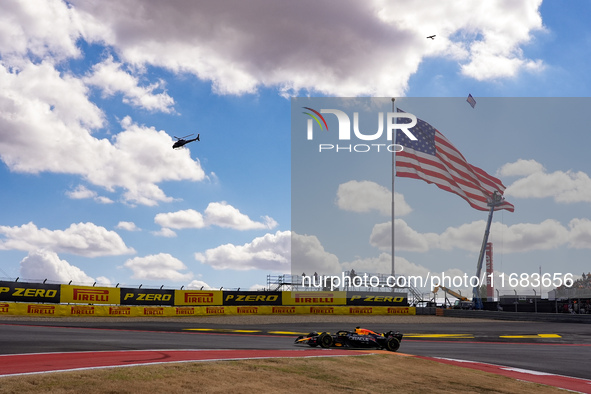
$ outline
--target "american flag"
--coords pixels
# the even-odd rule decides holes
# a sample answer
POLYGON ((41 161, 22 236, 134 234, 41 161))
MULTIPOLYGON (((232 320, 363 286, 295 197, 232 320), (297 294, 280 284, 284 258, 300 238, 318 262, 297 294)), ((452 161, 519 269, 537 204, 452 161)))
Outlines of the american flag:
POLYGON ((470 93, 466 101, 470 104, 472 108, 474 108, 476 104, 476 102, 472 95, 470 93))
MULTIPOLYGON (((412 141, 399 129, 396 135, 396 143, 403 146, 404 150, 396 153, 396 176, 420 179, 433 184, 446 191, 454 193, 465 199, 475 209, 486 211, 490 210, 489 203, 495 190, 502 195, 505 187, 500 180, 488 174, 483 170, 468 163, 462 154, 437 130, 429 124, 417 118, 417 125, 410 130, 417 138, 417 141, 412 141)), ((515 207, 504 200, 500 205, 496 206, 495 210, 503 209, 513 212, 515 207)), ((398 112, 405 112, 399 109, 398 112)))

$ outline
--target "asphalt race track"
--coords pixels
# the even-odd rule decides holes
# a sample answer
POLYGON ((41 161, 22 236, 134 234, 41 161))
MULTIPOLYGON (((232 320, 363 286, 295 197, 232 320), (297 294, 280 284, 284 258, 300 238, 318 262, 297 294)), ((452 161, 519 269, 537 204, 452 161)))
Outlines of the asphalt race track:
MULTIPOLYGON (((329 323, 307 322, 260 324, 243 325, 191 320, 143 321, 135 319, 124 321, 65 321, 58 319, 50 319, 39 321, 12 320, 5 318, 0 321, 0 354, 15 354, 96 351, 197 349, 294 350, 293 340, 297 335, 315 331, 335 332, 344 329, 353 329, 356 324, 333 322, 329 323)), ((399 351, 406 354, 474 361, 586 379, 591 379, 591 368, 588 361, 591 350, 591 330, 588 324, 529 322, 485 321, 441 323, 405 323, 396 325, 377 323, 363 326, 379 332, 395 329, 405 334, 399 351)))

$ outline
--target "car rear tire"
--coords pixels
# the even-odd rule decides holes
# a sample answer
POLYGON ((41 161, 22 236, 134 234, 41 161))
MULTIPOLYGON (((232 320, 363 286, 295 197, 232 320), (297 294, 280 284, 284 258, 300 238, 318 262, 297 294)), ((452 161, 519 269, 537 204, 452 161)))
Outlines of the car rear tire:
POLYGON ((322 333, 318 338, 317 342, 319 343, 322 348, 328 348, 332 346, 334 342, 332 337, 330 334, 326 333, 322 333))
POLYGON ((395 352, 399 349, 400 345, 400 341, 396 338, 395 337, 391 337, 387 339, 385 348, 389 351, 395 352))

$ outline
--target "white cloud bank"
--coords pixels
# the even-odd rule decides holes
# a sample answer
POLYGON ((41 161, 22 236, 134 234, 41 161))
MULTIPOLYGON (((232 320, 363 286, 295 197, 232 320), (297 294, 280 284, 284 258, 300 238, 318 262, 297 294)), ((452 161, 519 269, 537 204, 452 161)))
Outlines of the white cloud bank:
POLYGON ((111 56, 101 63, 97 64, 92 67, 92 73, 83 80, 88 85, 95 86, 101 89, 105 97, 112 96, 118 93, 123 94, 123 102, 133 106, 143 108, 150 111, 161 111, 167 113, 173 112, 174 99, 164 92, 158 93, 153 92, 157 89, 162 89, 163 85, 162 80, 144 87, 140 86, 139 78, 130 74, 122 69, 122 65, 115 62, 111 56))
POLYGON ((91 277, 79 268, 70 264, 66 260, 61 260, 55 252, 44 250, 37 250, 29 253, 20 263, 20 276, 25 279, 36 280, 46 279, 50 281, 61 283, 69 283, 71 280, 73 283, 89 285, 95 282, 101 285, 110 285, 110 281, 106 278, 102 277, 95 279, 91 277))
MULTIPOLYGON (((237 94, 254 93, 261 87, 276 88, 285 96, 309 92, 340 96, 402 96, 407 89, 408 81, 425 58, 436 57, 457 62, 459 71, 478 80, 512 77, 521 71, 540 69, 543 65, 538 61, 525 58, 522 49, 543 26, 539 11, 541 0, 518 2, 433 2, 426 6, 401 0, 343 0, 336 8, 333 3, 305 0, 300 2, 255 0, 250 2, 208 1, 75 0, 71 1, 51 0, 38 2, 5 0, 0 18, 0 158, 13 172, 32 173, 48 172, 78 175, 87 182, 111 192, 121 189, 125 203, 152 206, 173 200, 157 185, 167 181, 200 181, 206 178, 199 162, 191 159, 188 151, 170 152, 172 140, 165 131, 138 125, 126 117, 112 140, 97 138, 92 134, 106 126, 106 115, 91 99, 92 89, 99 88, 107 97, 119 93, 125 103, 147 110, 174 113, 174 99, 168 95, 161 80, 151 80, 146 70, 150 67, 178 74, 190 74, 210 83, 217 94, 237 94), (79 76, 65 67, 67 61, 84 57, 79 40, 102 46, 107 56, 79 76), (426 34, 437 34, 436 40, 426 40, 426 34)), ((102 203, 110 203, 110 199, 79 190, 69 194, 73 198, 93 198, 102 203)))
POLYGON ((10 250, 35 251, 41 249, 53 252, 63 252, 88 257, 108 256, 130 254, 136 253, 134 249, 126 246, 124 242, 117 233, 91 223, 82 223, 72 224, 65 230, 51 230, 44 228, 39 229, 33 222, 16 227, 0 226, 0 250, 10 250))
POLYGON ((188 269, 183 262, 167 253, 159 253, 161 254, 152 255, 130 259, 125 262, 124 266, 132 271, 131 278, 135 279, 158 280, 164 280, 179 281, 190 280, 194 275, 190 272, 183 273, 182 271, 188 269))
POLYGON ((187 289, 207 290, 211 290, 215 288, 210 286, 210 285, 203 281, 198 279, 194 279, 196 280, 192 280, 187 286, 187 289))
MULTIPOLYGON (((343 210, 361 213, 376 211, 385 216, 391 216, 392 206, 392 194, 390 190, 383 186, 371 181, 357 181, 353 180, 339 185, 337 192, 336 205, 343 210)), ((395 211, 396 215, 401 216, 409 214, 413 210, 405 200, 402 194, 395 192, 394 195, 395 211)))
MULTIPOLYGON (((548 219, 538 223, 521 223, 508 226, 498 222, 492 222, 491 231, 502 244, 504 253, 517 253, 536 250, 549 250, 564 246, 576 249, 582 249, 591 248, 591 220, 584 218, 574 218, 565 226, 556 220, 548 219)), ((476 221, 455 227, 449 227, 440 234, 432 233, 420 233, 412 229, 403 219, 396 219, 395 238, 396 248, 405 251, 424 252, 435 249, 449 250, 456 249, 479 252, 482 242, 482 236, 487 223, 482 220, 476 221)), ((386 252, 391 250, 391 222, 376 224, 370 237, 370 244, 386 252)))
POLYGON ((555 171, 551 173, 547 172, 543 165, 534 160, 525 160, 521 159, 513 163, 506 164, 499 170, 499 174, 503 176, 524 176, 508 186, 505 192, 505 196, 511 196, 519 198, 545 198, 550 197, 559 203, 568 203, 591 202, 591 179, 588 174, 581 171, 555 171))
POLYGON ((325 250, 317 237, 313 236, 297 234, 290 231, 278 231, 274 234, 268 233, 261 237, 255 238, 252 242, 241 245, 227 244, 195 254, 195 259, 216 269, 251 270, 256 269, 287 273, 297 270, 310 275, 316 272, 320 274, 339 274, 341 270, 337 256, 325 250))
POLYGON ((408 80, 425 57, 440 57, 458 62, 460 70, 464 75, 480 80, 515 76, 519 71, 541 69, 540 61, 524 58, 521 46, 530 42, 533 32, 543 28, 539 8, 541 0, 521 2, 471 2, 467 1, 415 3, 400 0, 342 1, 337 7, 332 3, 253 0, 248 2, 223 1, 207 2, 166 1, 158 2, 104 0, 100 1, 74 0, 71 14, 96 28, 84 34, 90 40, 99 35, 103 42, 114 47, 123 61, 137 66, 152 65, 177 72, 190 73, 211 82, 215 91, 221 94, 253 93, 261 86, 273 86, 290 93, 306 90, 341 96, 400 96, 406 89, 408 80), (426 40, 427 34, 437 34, 436 40, 426 40))
POLYGON ((105 204, 110 204, 114 202, 110 198, 103 196, 99 196, 97 192, 90 190, 83 185, 79 185, 73 190, 67 191, 66 194, 69 198, 74 199, 89 199, 91 198, 100 203, 105 204))
POLYGON ((191 228, 198 229, 213 226, 238 230, 246 230, 271 229, 277 227, 277 222, 268 216, 262 217, 263 221, 259 222, 254 221, 234 207, 224 201, 209 203, 203 214, 195 210, 191 209, 165 213, 160 213, 156 215, 154 221, 163 228, 160 232, 155 233, 156 235, 167 236, 171 236, 172 229, 186 229, 191 228))
POLYGON ((291 232, 287 231, 278 231, 274 234, 268 233, 261 237, 257 237, 251 242, 243 245, 225 244, 212 249, 209 249, 202 253, 195 253, 195 259, 216 269, 231 269, 240 271, 257 269, 273 271, 286 273, 290 271, 291 253, 291 232))
POLYGON ((116 228, 128 231, 141 231, 141 229, 137 227, 135 223, 133 222, 124 221, 120 221, 117 225, 116 228))
MULTIPOLYGON (((198 160, 192 160, 188 151, 171 152, 172 138, 164 131, 135 124, 128 116, 121 121, 122 130, 110 140, 92 137, 93 130, 104 127, 103 113, 88 98, 88 90, 80 80, 68 75, 62 75, 49 63, 34 64, 27 62, 18 68, 7 67, 0 62, 0 157, 12 171, 26 173, 52 172, 79 175, 88 182, 112 192, 119 188, 124 190, 123 200, 132 204, 153 205, 172 200, 156 184, 166 181, 202 181, 206 176, 198 160)), ((85 198, 94 197, 93 193, 83 189, 78 189, 69 195, 73 198, 85 198)))

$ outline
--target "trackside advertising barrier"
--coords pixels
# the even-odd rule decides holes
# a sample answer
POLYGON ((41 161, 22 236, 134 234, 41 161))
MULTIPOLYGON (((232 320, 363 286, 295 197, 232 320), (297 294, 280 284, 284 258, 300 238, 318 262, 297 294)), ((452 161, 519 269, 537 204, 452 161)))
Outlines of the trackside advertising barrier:
POLYGON ((399 293, 384 293, 332 291, 232 291, 210 290, 183 290, 99 287, 0 281, 0 314, 63 316, 192 316, 258 314, 416 314, 416 309, 408 307, 407 298, 399 293))
POLYGON ((126 306, 104 305, 77 305, 0 302, 0 315, 14 315, 55 317, 78 316, 89 317, 93 316, 104 317, 110 316, 117 317, 173 317, 227 315, 295 315, 299 314, 364 315, 415 315, 417 310, 413 307, 366 307, 344 306, 206 306, 179 307, 163 306, 126 306))

